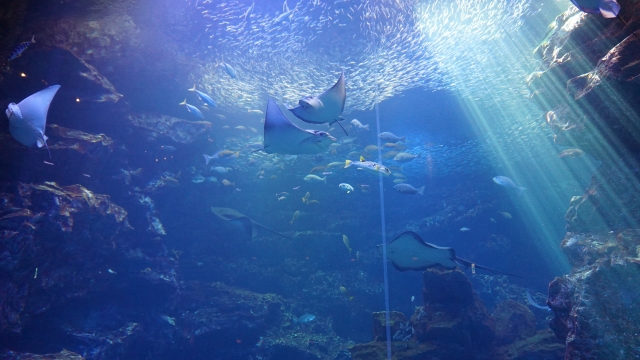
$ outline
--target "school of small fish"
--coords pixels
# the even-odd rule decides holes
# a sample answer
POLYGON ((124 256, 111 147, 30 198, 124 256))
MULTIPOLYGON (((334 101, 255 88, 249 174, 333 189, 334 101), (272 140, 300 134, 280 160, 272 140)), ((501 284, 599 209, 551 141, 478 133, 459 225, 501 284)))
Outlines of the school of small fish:
POLYGON ((421 87, 431 90, 444 89, 458 90, 476 99, 485 91, 476 91, 494 85, 503 86, 505 95, 527 91, 521 80, 525 71, 519 67, 501 67, 501 73, 489 73, 483 70, 495 57, 488 53, 486 43, 502 40, 517 32, 530 11, 530 0, 462 0, 451 2, 417 0, 401 1, 393 0, 327 1, 323 0, 301 1, 285 0, 277 12, 264 3, 251 0, 236 0, 222 1, 206 0, 196 3, 204 18, 208 40, 202 52, 210 58, 202 72, 193 76, 201 80, 201 87, 226 111, 247 114, 263 108, 265 96, 274 97, 278 103, 297 103, 300 94, 312 94, 332 81, 335 71, 344 70, 352 83, 344 113, 372 108, 377 98, 378 102, 412 88, 421 87))

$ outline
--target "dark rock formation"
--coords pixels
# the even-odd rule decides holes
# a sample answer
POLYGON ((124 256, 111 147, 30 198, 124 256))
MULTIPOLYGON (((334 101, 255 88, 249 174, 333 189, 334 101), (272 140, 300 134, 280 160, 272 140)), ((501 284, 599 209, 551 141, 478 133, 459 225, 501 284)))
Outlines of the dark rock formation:
POLYGON ((534 335, 536 331, 536 322, 535 315, 531 312, 527 306, 511 300, 508 300, 499 304, 492 314, 496 324, 496 341, 499 345, 510 343, 528 338, 534 335))
MULTIPOLYGON (((375 312, 372 314, 373 318, 373 331, 374 341, 387 341, 386 330, 386 319, 385 312, 375 312)), ((407 322, 405 315, 403 313, 396 311, 390 311, 389 317, 390 335, 393 336, 397 331, 401 329, 401 325, 407 322)))
POLYGON ((637 221, 640 217, 640 190, 637 182, 634 178, 634 174, 608 166, 603 166, 603 170, 593 176, 590 184, 582 196, 575 196, 571 199, 569 207, 565 216, 567 230, 573 232, 602 232, 611 229, 618 229, 633 228, 637 226, 637 221))
POLYGON ((105 147, 107 152, 113 151, 113 140, 104 134, 93 135, 77 130, 65 128, 54 124, 47 126, 47 136, 52 137, 59 137, 65 140, 60 141, 49 147, 51 149, 71 149, 81 153, 91 152, 95 155, 98 148, 105 147))
MULTIPOLYGON (((393 359, 436 359, 436 348, 433 344, 427 343, 425 344, 413 342, 395 342, 391 343, 393 359)), ((357 344, 350 349, 351 355, 353 360, 382 360, 387 359, 387 345, 383 342, 370 342, 372 343, 361 344, 357 344)), ((462 357, 452 357, 446 359, 465 359, 462 357)))
POLYGON ((640 297, 640 292, 636 285, 640 279, 640 233, 636 230, 628 230, 617 234, 607 233, 598 235, 594 234, 576 234, 568 233, 561 245, 573 265, 572 273, 550 282, 548 304, 555 316, 550 322, 550 326, 558 338, 566 342, 567 348, 565 359, 627 359, 640 357, 640 340, 636 334, 640 317, 635 305, 640 297))
POLYGON ((507 360, 525 360, 534 359, 557 360, 564 359, 566 346, 558 340, 549 329, 537 331, 534 335, 499 348, 494 351, 494 359, 507 360))
POLYGON ((412 322, 416 330, 416 337, 419 342, 432 342, 438 345, 439 351, 448 356, 461 356, 469 359, 486 357, 492 348, 495 337, 495 324, 483 304, 474 292, 471 284, 464 273, 459 270, 440 270, 435 268, 424 271, 423 282, 424 311, 428 315, 421 317, 419 313, 412 315, 412 322))
POLYGON ((638 107, 637 103, 640 48, 640 41, 630 32, 639 30, 638 14, 640 3, 620 0, 621 11, 617 19, 606 19, 601 16, 579 12, 573 7, 556 18, 550 33, 537 50, 542 66, 528 78, 528 83, 532 91, 532 99, 547 116, 547 122, 555 134, 555 142, 560 145, 579 148, 602 162, 582 196, 573 196, 565 217, 569 231, 562 242, 562 248, 573 266, 571 274, 555 279, 549 286, 549 295, 547 303, 554 313, 550 326, 558 338, 567 344, 565 359, 627 359, 640 357, 637 333, 638 314, 633 307, 640 295, 633 284, 640 279, 637 248, 639 237, 636 230, 622 230, 637 228, 640 218, 636 155, 640 148, 640 124, 637 120, 638 107), (626 28, 623 19, 631 29, 626 28))
MULTIPOLYGON (((421 359, 432 358, 455 359, 491 359, 495 337, 495 324, 482 303, 474 292, 468 278, 459 270, 442 270, 434 268, 424 272, 424 307, 417 308, 407 325, 413 330, 406 332, 410 337, 395 336, 405 329, 404 316, 396 312, 390 314, 393 338, 392 352, 395 359, 421 359)), ((379 341, 381 336, 385 341, 384 313, 374 313, 374 333, 376 342, 356 345, 350 350, 354 359, 386 359, 386 344, 379 341)))
MULTIPOLYGON (((640 43, 620 21, 614 21, 599 16, 578 11, 574 6, 556 18, 548 35, 535 51, 542 64, 527 80, 533 100, 543 112, 549 112, 547 120, 556 134, 556 142, 561 145, 576 146, 595 157, 604 161, 610 157, 602 143, 609 143, 618 154, 628 151, 640 151, 640 127, 631 110, 637 108, 635 95, 639 89, 635 80, 640 71, 636 64, 640 51, 640 43)), ((619 16, 625 20, 634 31, 640 26, 636 14, 640 5, 636 2, 620 0, 621 10, 619 16)))
POLYGON ((61 352, 54 354, 39 355, 35 354, 23 353, 18 353, 11 351, 7 351, 0 353, 0 357, 3 359, 22 360, 84 360, 85 358, 77 354, 66 350, 61 351, 61 352))
POLYGON ((206 284, 197 282, 189 282, 181 295, 178 305, 182 312, 176 319, 169 318, 176 327, 177 344, 165 358, 249 358, 247 357, 282 359, 339 359, 346 350, 346 344, 332 331, 330 319, 318 317, 311 322, 296 325, 292 323, 291 304, 279 296, 272 294, 259 294, 225 285, 221 283, 206 284))
POLYGON ((71 319, 76 316, 94 314, 104 311, 114 312, 103 308, 102 300, 125 294, 134 297, 128 306, 135 307, 136 303, 149 309, 148 297, 141 294, 152 292, 165 302, 177 289, 173 259, 167 256, 166 249, 149 235, 131 228, 127 220, 127 212, 121 207, 111 202, 109 196, 96 194, 79 185, 63 187, 54 183, 6 185, 1 187, 0 225, 0 266, 3 270, 0 283, 2 297, 0 311, 0 344, 12 350, 24 348, 43 350, 48 349, 25 345, 21 337, 46 332, 53 339, 66 335, 77 340, 61 340, 59 344, 45 346, 76 347, 81 343, 89 342, 98 347, 123 347, 123 338, 135 333, 140 327, 131 321, 120 321, 113 324, 114 330, 102 329, 97 323, 92 326, 76 324, 71 319), (66 318, 61 314, 67 314, 64 328, 58 317, 66 318), (96 303, 87 308, 87 303, 96 303))
POLYGON ((159 137, 167 137, 178 143, 190 143, 195 141, 204 133, 212 129, 211 123, 204 121, 190 121, 169 116, 157 114, 136 114, 127 116, 131 125, 135 126, 143 133, 148 136, 148 141, 152 141, 159 137))

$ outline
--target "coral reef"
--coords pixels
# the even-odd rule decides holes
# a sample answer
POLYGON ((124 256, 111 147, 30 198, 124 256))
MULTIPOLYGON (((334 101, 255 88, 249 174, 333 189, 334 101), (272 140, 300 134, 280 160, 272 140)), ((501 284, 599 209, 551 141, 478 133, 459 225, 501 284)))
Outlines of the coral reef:
POLYGON ((2 292, 0 330, 3 334, 19 334, 26 328, 38 326, 36 319, 49 310, 69 304, 72 300, 89 296, 106 291, 117 291, 132 284, 118 281, 122 274, 132 274, 131 283, 142 282, 136 286, 147 286, 161 293, 174 291, 177 286, 171 260, 164 255, 166 251, 161 244, 134 230, 128 224, 127 213, 123 208, 111 202, 109 196, 96 194, 79 185, 62 187, 54 183, 32 184, 20 184, 16 185, 2 185, 1 192, 0 223, 2 227, 0 247, 0 264, 5 274, 0 281, 2 292), (146 274, 139 271, 146 268, 154 268, 146 274))
MULTIPOLYGON (((444 270, 433 268, 423 272, 423 288, 424 306, 417 307, 407 324, 403 314, 395 311, 390 313, 390 324, 392 337, 391 350, 394 359, 427 359, 431 358, 454 359, 526 359, 542 357, 548 359, 562 359, 565 347, 557 341, 549 331, 536 332, 535 319, 533 315, 524 305, 508 300, 500 304, 491 316, 475 292, 466 276, 459 270, 444 270)), ((373 313, 374 342, 354 345, 350 351, 354 359, 387 359, 387 346, 382 340, 386 340, 386 333, 384 312, 373 313)))
POLYGON ((500 345, 514 342, 525 339, 534 335, 536 331, 536 322, 534 314, 524 305, 511 300, 508 300, 499 304, 492 314, 496 325, 496 342, 500 345))
POLYGON ((169 318, 176 329, 176 345, 170 350, 176 354, 169 354, 168 359, 177 356, 192 358, 233 358, 252 356, 256 358, 340 359, 346 348, 345 342, 336 335, 331 328, 331 320, 327 318, 317 318, 310 322, 296 325, 292 323, 291 303, 279 296, 272 294, 259 294, 218 283, 207 284, 198 282, 188 282, 180 297, 178 308, 182 309, 180 315, 175 318, 169 318))
POLYGON ((567 347, 565 359, 625 359, 640 357, 640 341, 635 334, 640 316, 633 305, 640 295, 635 285, 640 279, 639 263, 640 235, 637 230, 626 230, 619 233, 585 234, 568 233, 561 245, 573 265, 572 273, 556 279, 549 284, 548 306, 552 309, 554 316, 549 325, 559 339, 566 341, 567 347))
POLYGON ((178 143, 190 143, 196 141, 199 136, 212 129, 211 123, 204 121, 190 121, 159 114, 131 114, 128 118, 132 125, 140 129, 142 133, 146 134, 151 141, 161 136, 165 136, 178 143))
POLYGON ((447 357, 459 356, 465 358, 485 358, 490 350, 495 338, 495 324, 483 304, 478 298, 465 274, 459 270, 440 270, 435 268, 427 270, 423 274, 424 285, 423 290, 424 311, 427 315, 423 316, 418 312, 412 316, 412 322, 416 330, 416 339, 420 342, 431 342, 438 345, 437 350, 447 357))
MULTIPOLYGON (((373 318, 373 331, 374 341, 387 341, 386 330, 386 319, 385 312, 375 312, 372 314, 373 318)), ((398 331, 402 331, 405 326, 406 318, 404 314, 400 312, 395 311, 391 311, 389 315, 389 321, 390 333, 393 337, 398 331)))
MULTIPOLYGON (((567 11, 557 17, 550 27, 550 32, 535 52, 542 65, 528 77, 527 83, 531 90, 531 98, 547 116, 547 121, 556 135, 556 144, 577 146, 598 159, 608 159, 608 154, 602 152, 601 140, 620 147, 617 151, 636 151, 640 149, 640 127, 629 110, 635 107, 635 95, 638 90, 635 79, 639 73, 636 64, 640 49, 640 43, 630 32, 621 21, 614 21, 582 12, 571 6, 567 11)), ((619 16, 624 19, 632 30, 637 30, 640 25, 635 14, 639 6, 637 2, 620 0, 621 10, 619 16)))
POLYGON ((35 354, 23 353, 18 353, 11 351, 7 351, 3 353, 0 353, 0 357, 4 359, 27 360, 84 360, 85 358, 75 353, 66 350, 62 350, 61 352, 54 354, 39 355, 35 354))
POLYGON ((636 181, 632 179, 628 173, 605 164, 602 170, 595 174, 583 195, 579 196, 574 196, 571 200, 565 217, 567 230, 575 233, 592 232, 603 232, 612 229, 624 229, 636 227, 636 222, 640 217, 640 208, 639 189, 636 181))
POLYGON ((555 315, 549 324, 557 337, 567 345, 565 359, 626 359, 640 356, 636 333, 638 316, 630 306, 639 296, 633 285, 640 275, 637 266, 637 233, 636 229, 640 215, 638 195, 636 155, 640 147, 640 126, 637 121, 637 77, 640 73, 637 63, 640 52, 640 42, 629 30, 636 31, 640 25, 637 15, 639 2, 621 0, 619 18, 624 21, 614 21, 582 12, 573 7, 556 18, 547 37, 536 51, 543 65, 528 78, 533 100, 546 115, 547 122, 555 135, 555 141, 558 145, 577 147, 602 162, 583 195, 572 197, 565 217, 567 233, 561 245, 573 268, 570 274, 557 278, 550 283, 547 303, 555 315))
POLYGON ((559 360, 564 359, 565 345, 558 340, 549 329, 537 331, 534 335, 496 349, 494 352, 494 359, 507 360, 549 359, 547 360, 555 359, 559 360))
POLYGON ((104 134, 93 135, 77 130, 66 128, 53 124, 47 126, 47 134, 51 137, 59 137, 65 139, 56 143, 48 148, 53 149, 71 149, 81 153, 91 152, 94 155, 99 147, 105 147, 108 153, 109 152, 113 151, 113 140, 104 134))

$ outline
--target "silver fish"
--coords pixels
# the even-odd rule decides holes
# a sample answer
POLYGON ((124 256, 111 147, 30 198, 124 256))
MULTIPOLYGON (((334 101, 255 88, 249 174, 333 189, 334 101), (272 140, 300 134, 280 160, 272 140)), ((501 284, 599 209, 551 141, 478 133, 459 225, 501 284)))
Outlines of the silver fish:
POLYGON ((380 132, 379 138, 385 141, 390 142, 396 143, 397 142, 402 141, 402 142, 406 141, 406 137, 399 137, 394 134, 390 132, 382 132, 381 134, 380 132))
POLYGON ((518 190, 518 193, 521 194, 527 188, 522 187, 518 187, 511 179, 505 176, 497 176, 493 178, 493 181, 499 185, 503 186, 507 188, 518 190))
POLYGON ((394 189, 403 194, 418 194, 423 195, 424 193, 425 186, 415 189, 412 185, 404 183, 394 185, 394 189))
POLYGON ((305 314, 296 319, 295 317, 293 320, 294 324, 301 324, 308 323, 314 320, 315 320, 315 315, 309 314, 305 314))

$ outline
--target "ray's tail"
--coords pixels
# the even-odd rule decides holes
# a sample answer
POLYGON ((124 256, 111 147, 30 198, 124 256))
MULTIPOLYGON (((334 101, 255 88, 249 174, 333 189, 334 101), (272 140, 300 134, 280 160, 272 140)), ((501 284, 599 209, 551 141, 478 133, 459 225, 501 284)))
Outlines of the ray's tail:
POLYGON ((457 257, 453 260, 460 265, 465 267, 466 268, 470 268, 474 269, 477 268, 485 270, 493 274, 498 275, 504 275, 511 276, 519 278, 524 278, 524 277, 517 275, 499 271, 491 268, 476 264, 467 260, 457 257))

